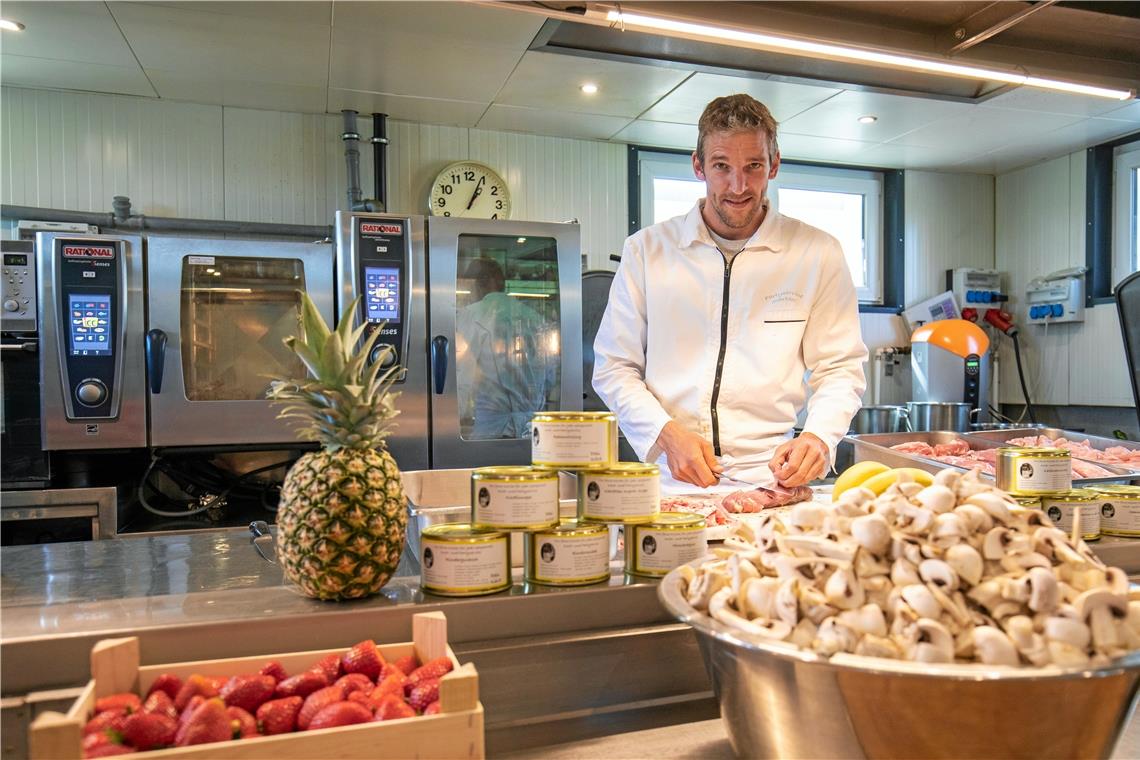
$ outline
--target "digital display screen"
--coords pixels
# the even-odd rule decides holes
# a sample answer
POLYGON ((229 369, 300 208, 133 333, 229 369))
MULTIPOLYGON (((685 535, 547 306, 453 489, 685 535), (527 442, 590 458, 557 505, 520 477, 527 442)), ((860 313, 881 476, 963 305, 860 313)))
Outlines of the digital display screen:
POLYGON ((3 266, 28 266, 28 256, 25 254, 3 254, 3 266))
POLYGON ((365 266, 365 299, 366 317, 369 322, 378 323, 382 322, 395 323, 400 322, 400 292, 399 269, 395 267, 381 267, 365 266))
POLYGON ((112 330, 111 311, 111 295, 68 294, 71 352, 72 356, 107 356, 112 354, 111 341, 112 330))

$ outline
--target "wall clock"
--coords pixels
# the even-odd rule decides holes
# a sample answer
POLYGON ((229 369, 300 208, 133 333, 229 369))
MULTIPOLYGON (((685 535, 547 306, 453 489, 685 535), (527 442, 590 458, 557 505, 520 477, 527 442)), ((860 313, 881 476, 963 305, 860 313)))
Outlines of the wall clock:
POLYGON ((509 219, 511 208, 510 192, 507 184, 493 169, 474 161, 459 161, 446 166, 435 178, 430 192, 430 213, 434 216, 497 219, 509 219))

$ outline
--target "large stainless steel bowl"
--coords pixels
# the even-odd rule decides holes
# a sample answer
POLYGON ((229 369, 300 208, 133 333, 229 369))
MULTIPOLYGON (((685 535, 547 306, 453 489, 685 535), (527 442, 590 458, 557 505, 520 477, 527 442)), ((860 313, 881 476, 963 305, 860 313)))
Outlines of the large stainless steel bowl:
POLYGON ((738 757, 807 758, 1041 758, 1108 757, 1134 708, 1140 679, 1140 653, 1135 652, 1102 669, 1000 668, 963 665, 929 665, 842 654, 829 659, 788 645, 757 642, 693 609, 684 598, 677 569, 662 579, 658 595, 667 610, 694 628, 732 746, 738 757))

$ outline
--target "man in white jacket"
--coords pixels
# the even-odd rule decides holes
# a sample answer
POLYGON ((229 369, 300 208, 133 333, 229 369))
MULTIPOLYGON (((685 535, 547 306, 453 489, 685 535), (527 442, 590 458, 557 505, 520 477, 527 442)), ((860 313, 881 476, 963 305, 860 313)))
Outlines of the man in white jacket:
POLYGON ((769 209, 767 187, 779 169, 776 123, 766 107, 746 94, 712 100, 700 119, 697 148, 692 157, 694 172, 706 185, 706 195, 689 213, 643 229, 627 239, 595 343, 594 389, 617 417, 628 440, 643 461, 665 461, 674 479, 704 487, 716 484, 722 476, 761 485, 799 486, 826 472, 859 404, 865 381, 862 365, 868 354, 860 336, 855 288, 839 243, 827 233, 769 209), (812 392, 802 435, 792 438, 792 428, 805 400, 805 372, 812 392))

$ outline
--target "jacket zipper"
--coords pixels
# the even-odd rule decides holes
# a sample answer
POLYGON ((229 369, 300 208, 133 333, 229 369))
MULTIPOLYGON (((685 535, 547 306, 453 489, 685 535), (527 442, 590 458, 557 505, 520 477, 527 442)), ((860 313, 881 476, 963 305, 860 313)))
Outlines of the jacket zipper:
POLYGON ((719 425, 717 407, 727 340, 730 288, 730 277, 732 264, 736 257, 732 261, 728 260, 724 253, 720 252, 725 264, 723 286, 720 333, 720 344, 714 379, 710 405, 710 411, 712 427, 712 442, 715 456, 722 456, 719 438, 719 425))

